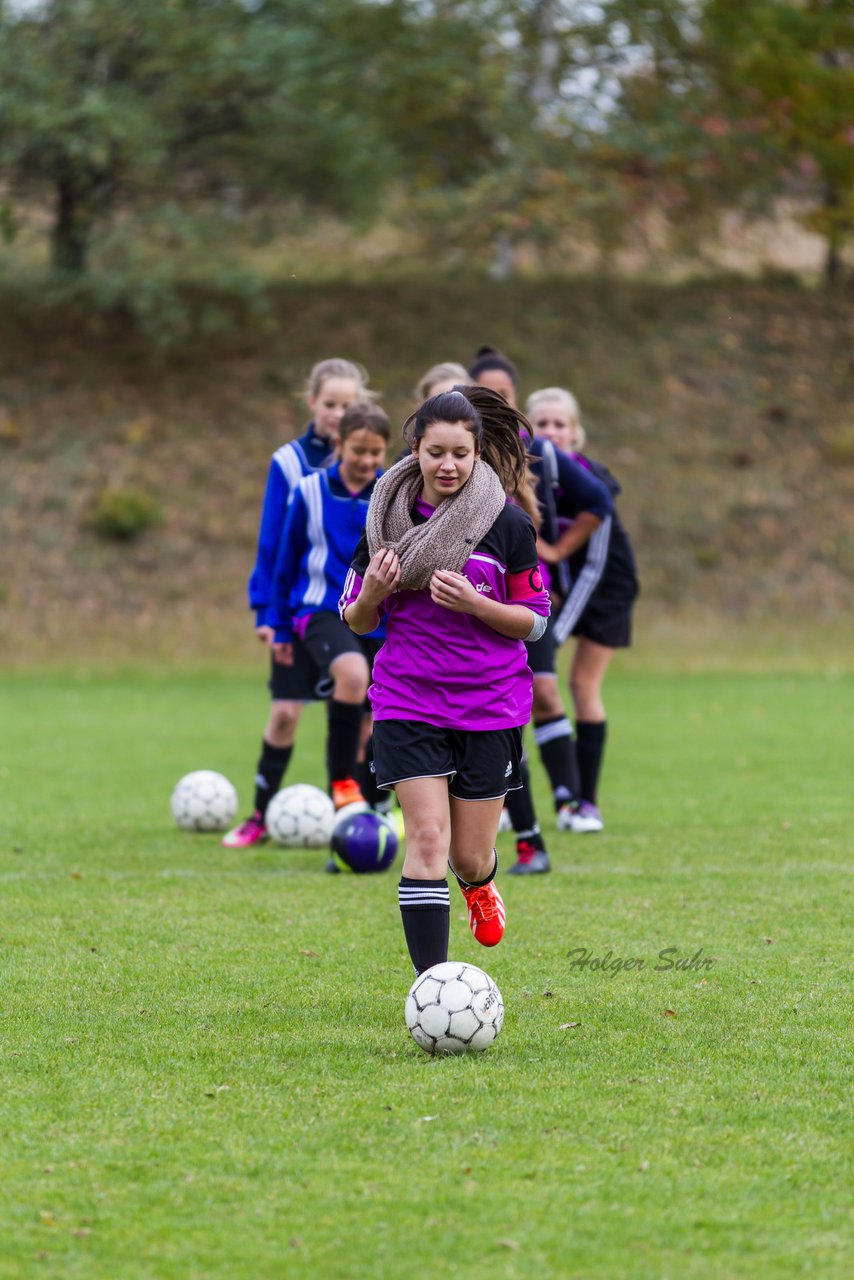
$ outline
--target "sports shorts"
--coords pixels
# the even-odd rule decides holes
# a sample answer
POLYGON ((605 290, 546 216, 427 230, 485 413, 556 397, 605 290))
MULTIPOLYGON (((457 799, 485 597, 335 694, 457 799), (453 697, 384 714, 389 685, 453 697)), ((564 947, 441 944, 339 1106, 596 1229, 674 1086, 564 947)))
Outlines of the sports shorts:
POLYGON ((384 642, 380 639, 357 636, 337 615, 330 612, 318 612, 311 615, 306 626, 303 638, 295 637, 293 643, 294 663, 288 667, 271 659, 271 674, 268 684, 273 700, 308 702, 323 700, 331 696, 334 684, 329 668, 336 658, 346 653, 359 653, 366 658, 370 673, 376 653, 384 642))
POLYGON ((556 611, 553 610, 544 633, 538 640, 526 643, 527 661, 529 667, 534 675, 545 675, 556 674, 557 668, 557 653, 558 647, 554 634, 554 626, 556 611))
POLYGON ((594 597, 583 612, 572 632, 573 636, 586 638, 597 644, 614 649, 630 647, 632 635, 632 608, 624 605, 610 605, 606 602, 598 603, 594 597))
POLYGON ((460 730, 437 726, 421 721, 388 719, 373 722, 373 765, 377 787, 387 790, 399 783, 417 778, 444 777, 449 778, 449 794, 462 800, 484 800, 498 798, 522 786, 519 770, 522 756, 522 729, 518 727, 478 731, 460 730))

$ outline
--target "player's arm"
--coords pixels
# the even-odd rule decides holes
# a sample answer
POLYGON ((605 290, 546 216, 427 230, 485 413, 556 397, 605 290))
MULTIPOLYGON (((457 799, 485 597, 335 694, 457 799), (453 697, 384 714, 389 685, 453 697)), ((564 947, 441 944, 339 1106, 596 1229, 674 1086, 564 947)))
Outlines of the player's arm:
POLYGON ((602 518, 592 512, 582 511, 574 519, 570 527, 563 532, 556 543, 551 544, 538 537, 537 546, 539 557, 544 563, 553 565, 570 556, 587 542, 602 522, 602 518))
POLYGON ((473 584, 461 573, 445 570, 438 570, 433 573, 430 583, 430 593, 433 601, 452 612, 467 613, 507 638, 526 639, 534 624, 532 611, 527 607, 488 599, 476 590, 473 584))
POLYGON ((538 551, 542 560, 548 564, 557 564, 585 545, 604 520, 613 515, 613 501, 607 486, 574 461, 564 451, 556 450, 557 479, 560 487, 558 514, 572 519, 572 523, 553 545, 538 539, 538 551))
POLYGON ((272 583, 272 604, 269 615, 270 622, 275 628, 275 645, 291 644, 293 640, 293 615, 290 601, 308 545, 307 524, 307 510, 300 485, 294 492, 288 511, 276 560, 272 583))
POLYGON ((261 632, 273 633, 268 618, 272 600, 273 576, 290 494, 289 483, 275 459, 270 465, 262 508, 255 563, 248 585, 249 605, 256 615, 256 628, 261 639, 261 632))
POLYGON ((507 563, 507 600, 495 600, 478 591, 465 575, 448 571, 438 571, 432 575, 430 586, 432 600, 453 611, 468 613, 506 638, 530 641, 538 639, 544 632, 550 612, 550 601, 539 570, 533 525, 521 512, 515 511, 512 538, 507 563))
POLYGON ((359 563, 358 553, 349 574, 339 608, 341 617, 357 635, 369 634, 379 626, 381 607, 386 599, 398 588, 400 580, 400 564, 397 554, 389 548, 382 548, 370 559, 360 582, 356 582, 357 571, 356 567, 359 563))

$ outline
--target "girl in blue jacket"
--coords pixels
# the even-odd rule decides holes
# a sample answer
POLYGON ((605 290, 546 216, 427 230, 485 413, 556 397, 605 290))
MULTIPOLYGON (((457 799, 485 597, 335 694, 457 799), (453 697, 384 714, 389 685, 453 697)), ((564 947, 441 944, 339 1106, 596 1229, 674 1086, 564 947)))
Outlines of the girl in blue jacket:
MULTIPOLYGON (((368 373, 359 365, 346 359, 330 358, 314 364, 304 394, 312 417, 302 436, 278 448, 271 459, 262 511, 255 565, 248 584, 249 604, 255 615, 255 629, 258 640, 272 650, 275 631, 271 623, 274 571, 282 539, 290 499, 298 483, 305 476, 330 465, 341 419, 347 408, 358 401, 369 401, 374 395, 367 389, 368 373)), ((283 666, 275 661, 271 653, 269 686, 272 700, 255 774, 254 810, 249 817, 223 838, 225 847, 244 848, 268 837, 264 820, 267 806, 281 784, 292 753, 296 730, 304 704, 290 697, 281 677, 283 666)))
POLYGON ((374 656, 384 640, 384 630, 357 637, 340 618, 338 606, 353 557, 365 526, 370 498, 384 461, 390 437, 390 424, 384 412, 373 404, 355 404, 341 418, 336 459, 328 469, 301 479, 291 501, 274 577, 272 620, 275 626, 274 659, 283 669, 280 679, 290 698, 302 704, 328 697, 327 761, 330 793, 336 809, 365 799, 357 775, 357 762, 364 743, 366 698, 374 656))

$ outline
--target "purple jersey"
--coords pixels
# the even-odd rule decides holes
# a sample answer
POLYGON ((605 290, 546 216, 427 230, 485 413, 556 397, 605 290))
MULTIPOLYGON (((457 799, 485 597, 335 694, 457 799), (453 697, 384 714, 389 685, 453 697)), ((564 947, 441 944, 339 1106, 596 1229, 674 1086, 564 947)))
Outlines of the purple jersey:
MULTIPOLYGON (((472 615, 451 611, 432 601, 429 590, 402 590, 389 596, 381 607, 387 618, 387 638, 375 659, 369 697, 375 718, 423 721, 436 726, 465 730, 490 730, 523 726, 530 718, 532 702, 532 674, 527 664, 525 642, 504 637, 472 615)), ((502 603, 521 604, 544 617, 549 615, 549 598, 540 578, 534 528, 523 510, 508 503, 461 570, 477 590, 502 603)), ((357 598, 369 559, 366 535, 362 536, 339 604, 342 611, 357 598)), ((416 524, 429 517, 434 509, 419 500, 412 514, 416 524)))

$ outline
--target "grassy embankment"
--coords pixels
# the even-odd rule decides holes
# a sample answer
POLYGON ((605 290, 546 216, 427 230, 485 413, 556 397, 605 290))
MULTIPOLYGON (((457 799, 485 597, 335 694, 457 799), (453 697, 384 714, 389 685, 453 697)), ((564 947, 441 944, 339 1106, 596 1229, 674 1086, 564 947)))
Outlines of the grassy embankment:
POLYGON ((364 362, 396 425, 410 409, 410 390, 424 367, 441 358, 467 359, 483 340, 500 344, 519 364, 523 394, 541 385, 565 383, 580 396, 593 454, 608 462, 625 486, 620 510, 637 546, 644 586, 634 661, 651 668, 682 666, 822 667, 847 661, 854 560, 854 441, 850 403, 851 302, 783 284, 713 283, 661 287, 592 281, 499 284, 438 280, 428 285, 297 285, 270 294, 275 322, 265 327, 246 318, 231 336, 198 337, 160 352, 120 315, 42 308, 29 296, 8 294, 0 322, 0 656, 13 665, 75 663, 249 665, 256 663, 244 598, 269 453, 301 423, 300 385, 315 359, 338 352, 364 362), (129 544, 105 541, 92 529, 91 512, 99 494, 138 490, 158 508, 162 520, 129 544))

